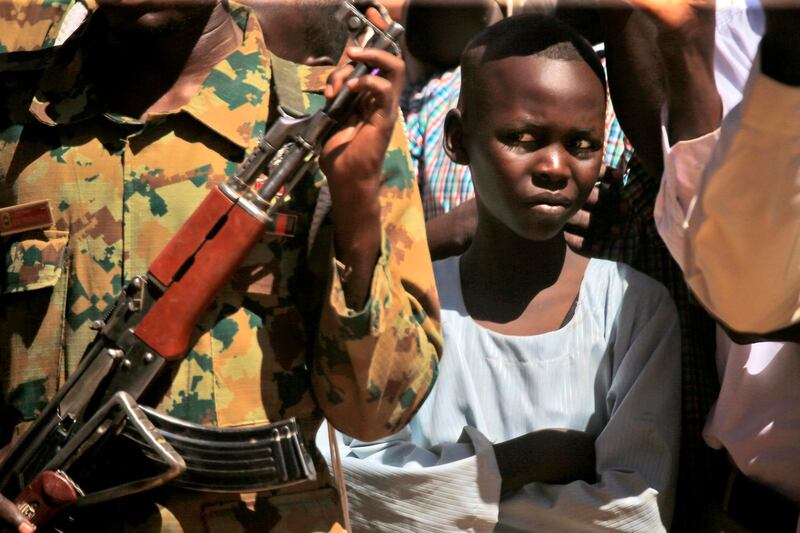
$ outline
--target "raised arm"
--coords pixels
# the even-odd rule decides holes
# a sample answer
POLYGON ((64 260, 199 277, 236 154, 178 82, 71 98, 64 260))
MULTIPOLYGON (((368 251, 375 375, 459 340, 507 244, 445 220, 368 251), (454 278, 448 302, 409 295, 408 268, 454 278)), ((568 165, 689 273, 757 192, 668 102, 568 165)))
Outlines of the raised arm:
POLYGON ((386 77, 367 75, 346 83, 351 67, 345 66, 333 74, 325 96, 332 99, 344 84, 366 95, 359 120, 335 135, 325 147, 320 164, 328 179, 332 202, 331 214, 333 225, 327 277, 329 281, 319 323, 318 339, 311 376, 316 398, 330 422, 341 431, 364 440, 373 440, 394 432, 407 423, 433 385, 441 349, 437 297, 426 242, 421 204, 408 159, 407 146, 397 108, 403 79, 403 61, 384 51, 348 49, 350 57, 381 69, 386 77))
POLYGON ((665 2, 661 0, 631 0, 649 15, 656 29, 657 40, 661 53, 668 119, 667 130, 670 144, 699 137, 718 128, 722 117, 722 104, 717 89, 714 74, 715 24, 715 0, 704 0, 689 2, 665 2))
POLYGON ((626 136, 632 144, 645 170, 652 176, 660 176, 663 168, 659 136, 660 112, 666 98, 666 89, 661 67, 661 56, 654 26, 647 14, 615 1, 615 6, 599 10, 603 29, 609 89, 617 117, 626 136))

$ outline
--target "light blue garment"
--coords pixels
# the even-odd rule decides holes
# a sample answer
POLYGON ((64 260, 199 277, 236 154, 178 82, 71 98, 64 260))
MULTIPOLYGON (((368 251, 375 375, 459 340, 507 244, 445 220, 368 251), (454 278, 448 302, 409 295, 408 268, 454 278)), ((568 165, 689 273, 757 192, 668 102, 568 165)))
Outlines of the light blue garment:
POLYGON ((417 415, 402 433, 379 443, 362 443, 343 438, 345 463, 350 490, 353 521, 357 530, 462 530, 470 515, 477 518, 468 528, 478 530, 584 531, 607 528, 626 531, 660 531, 671 519, 680 427, 680 344, 676 309, 663 286, 623 264, 591 259, 583 280, 574 316, 564 328, 546 334, 522 337, 499 334, 477 325, 466 312, 461 291, 458 257, 433 264, 441 302, 445 346, 438 381, 417 415), (490 442, 503 441, 544 428, 569 428, 596 434, 598 484, 579 482, 562 485, 530 484, 495 508, 501 482, 490 442))

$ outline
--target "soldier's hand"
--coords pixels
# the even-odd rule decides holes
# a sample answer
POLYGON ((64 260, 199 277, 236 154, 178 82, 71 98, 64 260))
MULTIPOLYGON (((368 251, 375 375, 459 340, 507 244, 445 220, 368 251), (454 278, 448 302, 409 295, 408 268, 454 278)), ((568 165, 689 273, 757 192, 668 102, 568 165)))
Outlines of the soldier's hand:
MULTIPOLYGON (((36 527, 27 520, 13 502, 9 500, 0 493, 0 529, 3 529, 2 524, 14 525, 19 533, 33 533, 36 527)), ((7 453, 9 446, 0 450, 0 462, 2 462, 7 453)))
MULTIPOLYGON (((339 68, 330 76, 324 94, 327 99, 333 99, 345 85, 351 90, 362 94, 360 104, 348 124, 330 138, 324 147, 320 159, 320 166, 331 184, 332 193, 338 183, 344 182, 355 186, 359 180, 376 181, 381 174, 384 157, 396 120, 400 96, 403 85, 405 64, 402 59, 386 51, 353 47, 348 47, 346 53, 351 60, 361 62, 380 70, 380 75, 369 74, 347 81, 354 68, 349 64, 339 68)), ((366 12, 372 23, 379 27, 386 28, 388 24, 373 7, 366 12)))
POLYGON ((19 533, 33 533, 36 529, 34 525, 29 522, 22 514, 14 503, 0 494, 0 524, 4 523, 15 526, 19 533))

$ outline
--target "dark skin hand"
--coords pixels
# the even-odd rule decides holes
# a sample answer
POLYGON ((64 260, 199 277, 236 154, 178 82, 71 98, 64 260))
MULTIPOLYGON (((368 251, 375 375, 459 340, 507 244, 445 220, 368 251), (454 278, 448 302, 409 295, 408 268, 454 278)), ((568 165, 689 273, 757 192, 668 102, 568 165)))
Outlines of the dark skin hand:
MULTIPOLYGON (((0 524, 9 524, 15 526, 18 533, 33 533, 37 528, 28 520, 24 516, 13 502, 9 500, 0 494, 0 524)), ((0 461, 3 460, 8 452, 10 445, 0 449, 0 461)))
POLYGON ((617 238, 621 232, 619 225, 624 221, 627 210, 627 205, 621 194, 625 169, 606 167, 604 174, 593 189, 583 206, 567 223, 564 234, 566 242, 574 252, 589 257, 597 256, 606 241, 610 238, 617 238))
POLYGON ((613 7, 597 10, 603 28, 609 89, 619 123, 633 146, 645 170, 652 176, 661 176, 663 169, 663 162, 660 133, 660 114, 662 106, 666 99, 666 88, 661 69, 659 46, 656 40, 656 30, 651 19, 645 13, 636 11, 622 2, 616 2, 613 7))
POLYGON ((670 143, 696 138, 717 129, 721 120, 722 106, 715 84, 713 59, 715 22, 715 0, 694 0, 679 2, 664 0, 627 0, 631 7, 619 4, 613 9, 600 10, 605 29, 610 91, 615 102, 619 121, 635 148, 639 158, 648 173, 660 176, 663 170, 663 157, 661 152, 660 117, 661 107, 666 103, 669 115, 668 134, 670 143))
POLYGON ((593 484, 596 480, 595 451, 594 447, 595 437, 584 432, 566 429, 545 429, 526 434, 516 438, 493 445, 498 466, 502 479, 501 498, 509 495, 533 481, 550 484, 566 484, 578 480, 593 484), (568 460, 558 460, 564 456, 568 460))
POLYGON ((427 240, 432 260, 436 261, 464 253, 471 243, 477 229, 478 219, 476 199, 472 198, 451 210, 428 221, 426 225, 427 240))
POLYGON ((666 100, 669 115, 667 129, 670 144, 699 137, 717 129, 721 123, 722 105, 714 80, 715 0, 700 0, 681 2, 665 2, 661 0, 631 0, 650 16, 657 29, 657 39, 661 52, 666 90, 666 100))
POLYGON ((0 519, 4 523, 15 525, 17 529, 20 533, 31 533, 36 530, 35 526, 28 521, 21 513, 14 503, 4 497, 0 497, 0 519))

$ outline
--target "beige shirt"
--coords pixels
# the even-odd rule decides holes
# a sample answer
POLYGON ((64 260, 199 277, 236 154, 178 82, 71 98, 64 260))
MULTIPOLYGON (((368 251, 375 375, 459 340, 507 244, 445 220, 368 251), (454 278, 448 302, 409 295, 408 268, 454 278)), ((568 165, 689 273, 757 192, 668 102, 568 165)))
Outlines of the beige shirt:
MULTIPOLYGON (((676 177, 672 194, 679 195, 685 214, 665 214, 662 219, 680 224, 684 237, 682 247, 671 246, 695 295, 709 311, 736 331, 763 333, 784 328, 800 320, 800 88, 786 86, 762 75, 755 68, 743 101, 724 121, 720 130, 696 141, 705 145, 694 150, 709 150, 710 162, 703 172, 702 158, 673 164, 689 167, 700 165, 700 177, 693 195, 681 191, 686 178, 676 177)), ((662 212, 669 210, 662 198, 656 208, 662 212)))

